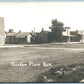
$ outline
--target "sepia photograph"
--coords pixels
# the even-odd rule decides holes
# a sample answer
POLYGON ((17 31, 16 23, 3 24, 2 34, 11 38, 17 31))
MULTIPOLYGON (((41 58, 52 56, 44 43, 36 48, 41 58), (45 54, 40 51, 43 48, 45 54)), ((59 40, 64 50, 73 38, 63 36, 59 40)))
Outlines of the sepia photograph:
POLYGON ((3 83, 83 83, 84 81, 84 10, 84 2, 72 2, 64 1, 66 2, 58 1, 35 1, 37 2, 32 1, 26 2, 28 1, 24 2, 0 2, 0 82, 3 83))

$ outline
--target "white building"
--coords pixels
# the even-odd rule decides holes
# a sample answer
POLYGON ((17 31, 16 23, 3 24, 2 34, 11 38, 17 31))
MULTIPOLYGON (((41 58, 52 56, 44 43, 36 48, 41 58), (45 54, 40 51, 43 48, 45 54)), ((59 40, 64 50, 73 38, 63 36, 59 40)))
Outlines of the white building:
POLYGON ((70 27, 65 27, 63 32, 62 33, 63 37, 63 41, 68 42, 72 41, 71 40, 71 38, 75 37, 72 35, 70 35, 70 27))

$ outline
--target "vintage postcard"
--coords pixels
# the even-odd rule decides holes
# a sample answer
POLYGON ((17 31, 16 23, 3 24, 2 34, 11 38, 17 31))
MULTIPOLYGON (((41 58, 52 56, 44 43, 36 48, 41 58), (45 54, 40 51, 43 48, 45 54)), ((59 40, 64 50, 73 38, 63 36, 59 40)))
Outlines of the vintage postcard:
POLYGON ((84 10, 84 2, 58 2, 54 2, 50 1, 46 2, 39 1, 35 2, 31 1, 33 2, 0 2, 0 82, 13 83, 40 83, 79 83, 84 82, 84 10))

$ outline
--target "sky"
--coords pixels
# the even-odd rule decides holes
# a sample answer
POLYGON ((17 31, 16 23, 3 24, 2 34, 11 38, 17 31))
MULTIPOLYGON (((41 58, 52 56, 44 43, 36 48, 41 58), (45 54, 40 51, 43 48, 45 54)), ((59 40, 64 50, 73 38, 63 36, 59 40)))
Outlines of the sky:
POLYGON ((49 27, 50 25, 51 27, 51 20, 53 19, 57 19, 59 21, 64 23, 64 27, 71 27, 71 30, 84 30, 84 2, 0 2, 0 17, 4 17, 5 31, 8 31, 10 29, 14 29, 15 32, 18 32, 20 30, 23 32, 31 32, 35 27, 35 31, 38 32, 40 32, 43 27, 44 29, 45 30, 50 30, 49 27))

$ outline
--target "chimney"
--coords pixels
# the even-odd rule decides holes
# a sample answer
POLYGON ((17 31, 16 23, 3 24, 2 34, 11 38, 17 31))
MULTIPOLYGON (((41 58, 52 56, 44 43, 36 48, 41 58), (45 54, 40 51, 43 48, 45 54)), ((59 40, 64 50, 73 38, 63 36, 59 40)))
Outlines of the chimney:
POLYGON ((21 30, 19 30, 19 33, 21 33, 21 30))
POLYGON ((42 33, 44 30, 44 28, 42 28, 42 33))
POLYGON ((9 29, 9 33, 13 33, 15 31, 13 29, 9 29))
POLYGON ((76 30, 76 34, 78 34, 78 30, 76 30))
POLYGON ((35 27, 34 29, 34 36, 35 34, 35 27))
POLYGON ((32 32, 33 34, 33 29, 32 32))

